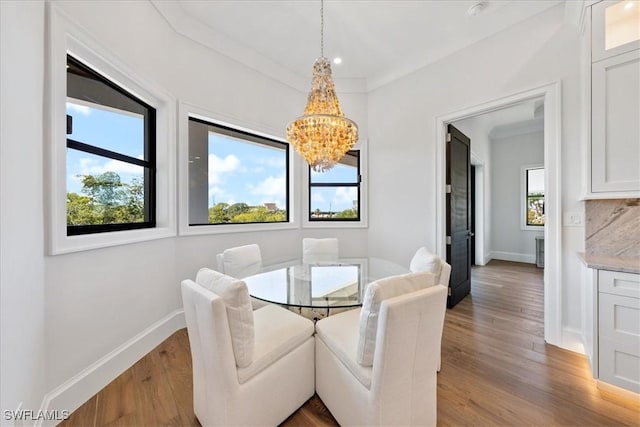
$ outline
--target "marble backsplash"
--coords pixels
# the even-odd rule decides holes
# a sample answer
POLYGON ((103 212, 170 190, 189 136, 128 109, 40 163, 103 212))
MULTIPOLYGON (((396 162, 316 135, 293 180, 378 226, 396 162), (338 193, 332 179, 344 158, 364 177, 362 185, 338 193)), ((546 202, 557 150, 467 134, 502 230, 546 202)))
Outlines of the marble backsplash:
POLYGON ((628 258, 640 258, 640 198, 628 199, 587 200, 585 206, 585 255, 603 255, 628 258))

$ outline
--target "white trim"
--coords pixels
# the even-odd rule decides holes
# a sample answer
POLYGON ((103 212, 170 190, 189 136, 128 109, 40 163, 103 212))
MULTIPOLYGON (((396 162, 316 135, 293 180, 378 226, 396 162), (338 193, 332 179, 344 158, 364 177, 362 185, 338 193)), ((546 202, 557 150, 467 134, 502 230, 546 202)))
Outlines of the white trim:
POLYGON ((586 354, 585 349, 582 332, 581 330, 566 326, 562 328, 562 338, 563 348, 567 349, 574 352, 582 354, 586 354))
POLYGON ((535 264, 535 254, 528 254, 518 253, 499 251, 491 251, 490 257, 493 259, 508 261, 526 263, 531 264, 535 264))
POLYGON ((475 260, 473 260, 476 265, 486 265, 485 246, 486 233, 485 226, 485 210, 490 208, 485 202, 486 189, 485 186, 485 162, 471 150, 471 163, 475 168, 475 216, 474 220, 475 224, 475 260))
POLYGON ((302 171, 301 190, 303 194, 301 198, 302 228, 342 229, 357 228, 368 228, 368 155, 366 147, 368 140, 365 138, 363 142, 362 138, 352 149, 360 151, 360 174, 362 179, 360 185, 360 221, 309 221, 309 200, 310 196, 309 185, 309 176, 307 164, 302 161, 302 171))
POLYGON ((440 115, 435 118, 436 158, 436 220, 434 226, 434 234, 436 238, 436 252, 441 256, 446 253, 445 238, 446 223, 445 196, 446 151, 445 147, 446 125, 455 121, 499 109, 506 106, 537 98, 544 98, 544 145, 546 222, 545 229, 544 313, 544 338, 550 344, 562 346, 562 274, 561 251, 562 246, 561 183, 561 135, 562 131, 561 110, 561 82, 558 81, 507 96, 492 100, 451 113, 440 115))
POLYGON ((50 254, 54 255, 176 236, 175 193, 175 100, 162 89, 140 77, 122 62, 92 39, 90 32, 71 21, 54 3, 47 2, 48 23, 47 70, 45 97, 45 178, 45 205, 49 207, 46 218, 47 226, 47 246, 50 254), (67 236, 66 217, 66 57, 67 53, 71 53, 91 67, 98 70, 112 81, 156 108, 156 165, 157 169, 156 196, 156 219, 157 227, 153 228, 75 236, 67 236))
MULTIPOLYGON (((185 327, 186 323, 183 310, 175 310, 117 348, 90 365, 68 380, 45 395, 41 407, 43 411, 56 409, 60 410, 64 409, 73 412, 94 395, 139 360, 177 331, 185 327)), ((40 420, 34 425, 38 426, 54 424, 40 420)))
POLYGON ((526 231, 535 231, 540 232, 544 231, 544 226, 535 226, 527 225, 526 221, 527 215, 527 189, 526 174, 528 170, 535 169, 544 169, 544 164, 538 163, 539 164, 521 165, 520 178, 520 226, 521 230, 526 231))
POLYGON ((178 109, 178 165, 179 235, 227 234, 231 233, 265 231, 292 229, 300 227, 300 213, 299 206, 301 160, 294 151, 293 147, 289 146, 289 222, 283 223, 245 224, 204 225, 193 226, 189 225, 189 150, 188 121, 189 117, 197 118, 211 123, 218 124, 287 143, 282 135, 283 129, 276 130, 264 124, 251 122, 222 113, 217 112, 185 102, 179 102, 178 109))

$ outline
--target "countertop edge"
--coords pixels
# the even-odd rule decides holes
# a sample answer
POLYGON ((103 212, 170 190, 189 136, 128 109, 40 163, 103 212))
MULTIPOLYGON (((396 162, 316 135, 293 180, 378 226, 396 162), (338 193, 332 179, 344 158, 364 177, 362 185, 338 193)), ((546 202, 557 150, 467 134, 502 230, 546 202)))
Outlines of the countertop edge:
POLYGON ((588 268, 613 271, 636 274, 640 274, 640 260, 633 258, 616 257, 604 255, 588 255, 583 252, 578 252, 577 256, 588 268))

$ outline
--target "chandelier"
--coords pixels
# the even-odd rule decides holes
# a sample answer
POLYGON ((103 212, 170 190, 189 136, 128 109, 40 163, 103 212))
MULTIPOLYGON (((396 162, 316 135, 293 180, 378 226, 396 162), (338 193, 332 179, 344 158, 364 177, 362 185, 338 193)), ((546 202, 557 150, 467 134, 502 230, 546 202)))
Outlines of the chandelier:
POLYGON ((323 0, 321 0, 321 29, 320 34, 321 46, 320 57, 314 62, 313 71, 312 86, 303 115, 289 124, 286 130, 287 139, 315 172, 324 172, 332 168, 358 140, 358 128, 355 122, 345 117, 335 93, 335 89, 331 74, 331 66, 329 60, 324 57, 324 51, 323 34, 324 30, 323 7, 323 0))

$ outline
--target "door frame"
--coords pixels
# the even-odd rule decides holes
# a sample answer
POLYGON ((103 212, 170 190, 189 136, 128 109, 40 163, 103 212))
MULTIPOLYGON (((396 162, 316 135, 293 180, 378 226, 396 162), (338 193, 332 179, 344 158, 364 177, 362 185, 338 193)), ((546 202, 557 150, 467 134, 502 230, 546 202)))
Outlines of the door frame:
POLYGON ((446 195, 445 191, 446 173, 446 128, 449 123, 496 110, 515 104, 538 98, 544 100, 544 153, 545 175, 545 208, 546 220, 544 233, 545 237, 544 302, 544 338, 547 343, 560 346, 562 341, 562 274, 561 201, 561 133, 562 129, 561 112, 561 80, 489 101, 453 112, 435 116, 436 164, 436 218, 434 233, 436 237, 436 250, 441 256, 446 253, 446 195))

